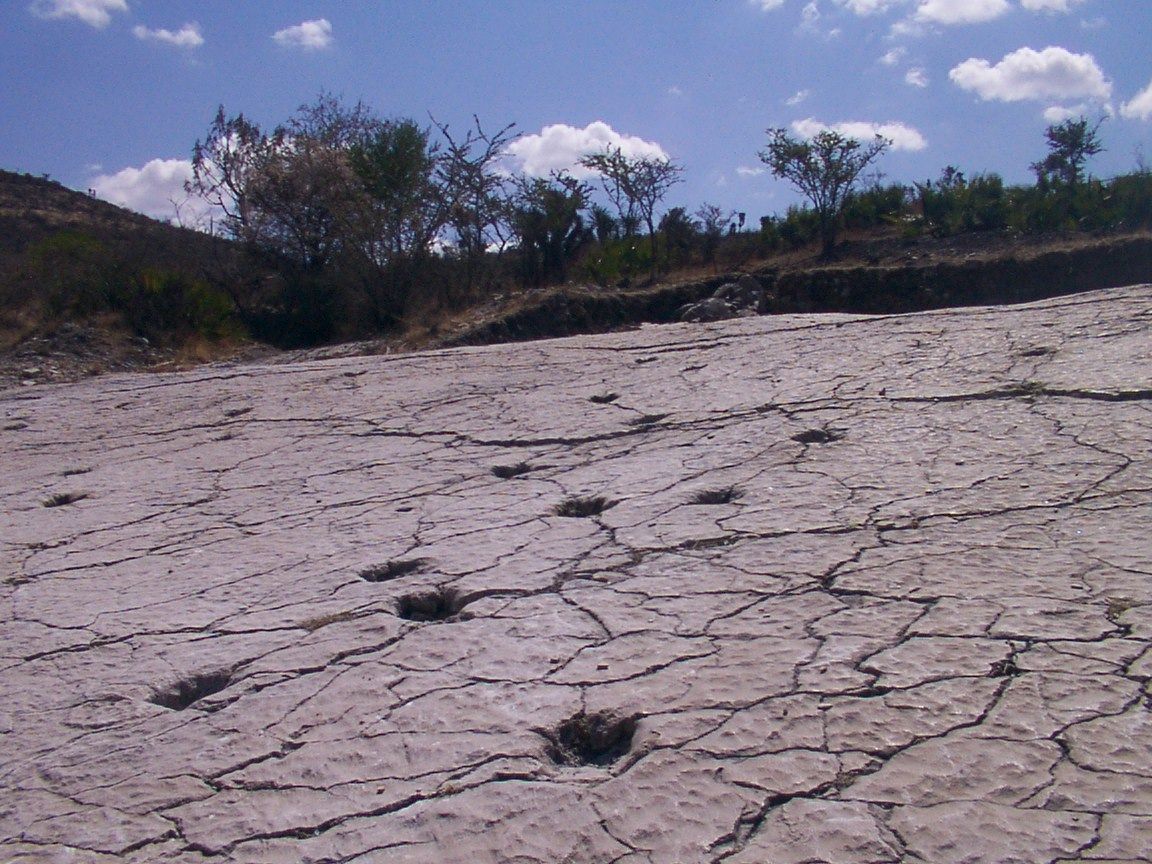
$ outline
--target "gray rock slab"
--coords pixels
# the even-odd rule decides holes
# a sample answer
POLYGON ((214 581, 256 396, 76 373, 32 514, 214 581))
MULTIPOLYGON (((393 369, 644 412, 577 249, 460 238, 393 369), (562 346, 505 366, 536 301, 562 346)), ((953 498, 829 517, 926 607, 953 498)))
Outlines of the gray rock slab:
POLYGON ((1152 827, 1152 286, 1135 286, 1021 306, 877 317, 839 315, 750 318, 525 344, 278 365, 214 366, 183 374, 120 376, 0 393, 0 859, 24 862, 492 862, 594 864, 1145 861, 1152 827))

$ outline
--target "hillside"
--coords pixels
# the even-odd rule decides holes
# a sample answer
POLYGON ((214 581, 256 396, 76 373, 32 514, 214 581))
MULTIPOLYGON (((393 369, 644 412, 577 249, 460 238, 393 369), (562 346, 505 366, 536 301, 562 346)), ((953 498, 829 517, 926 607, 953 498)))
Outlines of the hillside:
POLYGON ((108 371, 175 368, 227 357, 277 356, 286 360, 371 353, 391 353, 464 344, 485 344, 627 329, 641 324, 675 322, 683 305, 699 301, 742 272, 753 274, 764 287, 763 313, 826 311, 888 313, 966 305, 1029 301, 1076 291, 1152 281, 1152 235, 1148 231, 1047 233, 979 232, 939 238, 886 226, 847 232, 832 261, 818 257, 811 247, 758 255, 745 234, 725 242, 713 266, 678 269, 644 285, 609 288, 578 284, 537 288, 510 287, 445 308, 428 308, 411 317, 402 330, 373 338, 284 353, 248 338, 235 306, 239 284, 222 277, 236 252, 226 241, 150 219, 41 178, 0 171, 0 388, 72 380, 108 371))
POLYGON ((142 316, 167 312, 157 300, 170 283, 195 284, 209 266, 228 255, 228 244, 205 234, 154 220, 43 178, 0 170, 0 350, 6 358, 0 376, 12 377, 13 365, 39 371, 19 376, 36 380, 71 380, 93 370, 144 368, 170 358, 180 341, 166 339, 163 324, 151 330, 142 316), (148 285, 140 284, 144 276, 153 279, 148 285))

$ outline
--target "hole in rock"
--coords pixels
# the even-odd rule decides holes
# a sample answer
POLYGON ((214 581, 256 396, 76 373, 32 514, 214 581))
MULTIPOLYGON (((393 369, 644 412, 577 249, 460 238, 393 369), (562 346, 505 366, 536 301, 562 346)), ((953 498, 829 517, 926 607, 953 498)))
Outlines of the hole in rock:
POLYGON ((590 401, 597 404, 607 404, 612 402, 618 398, 618 394, 614 392, 607 392, 607 393, 595 395, 589 397, 590 401))
POLYGON ((227 687, 231 681, 231 673, 227 671, 218 671, 211 673, 205 673, 177 681, 174 685, 164 690, 155 691, 150 701, 154 704, 173 710, 184 710, 192 706, 198 701, 221 691, 227 687))
POLYGON ((360 578, 369 582, 383 582, 392 580, 422 570, 428 559, 417 558, 415 559, 389 561, 383 564, 366 568, 359 573, 360 578))
POLYGON ((397 602, 397 615, 407 620, 422 622, 445 621, 455 616, 463 610, 469 601, 453 589, 437 588, 430 590, 404 595, 397 602))
POLYGON ((1020 352, 1020 356, 1028 358, 1044 356, 1054 354, 1056 353, 1056 349, 1046 346, 1040 346, 1028 349, 1027 349, 1020 352))
POLYGON ((731 503, 743 495, 743 490, 735 486, 729 486, 708 490, 703 490, 693 495, 689 502, 690 504, 705 505, 714 505, 731 503))
POLYGON ((89 497, 88 493, 82 492, 63 492, 53 494, 42 502, 44 507, 58 507, 72 504, 89 497))
POLYGON ((549 758, 558 765, 575 766, 606 766, 612 764, 630 751, 637 724, 637 716, 617 717, 606 712, 587 713, 582 711, 562 722, 555 730, 543 732, 548 741, 546 752, 549 758))
POLYGON ((525 462, 519 462, 513 465, 505 465, 495 466, 491 469, 494 476, 501 479, 510 479, 530 472, 533 469, 525 462))
POLYGON ((575 518, 589 517, 601 514, 616 504, 602 496, 586 497, 573 496, 566 499, 556 506, 553 511, 556 516, 575 518))
POLYGON ((825 444, 841 440, 845 437, 845 433, 841 431, 832 429, 810 429, 791 436, 791 440, 804 444, 825 444))

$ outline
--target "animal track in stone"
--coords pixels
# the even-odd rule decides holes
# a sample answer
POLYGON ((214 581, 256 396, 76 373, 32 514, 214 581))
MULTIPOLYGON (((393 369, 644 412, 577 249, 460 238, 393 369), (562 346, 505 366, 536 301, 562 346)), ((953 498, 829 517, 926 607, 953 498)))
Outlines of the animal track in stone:
POLYGON ((825 444, 843 440, 846 434, 841 430, 822 428, 820 429, 810 429, 791 436, 791 440, 804 444, 825 444))
POLYGON ((628 425, 640 427, 653 425, 663 420, 670 415, 666 413, 654 413, 652 414, 645 414, 627 421, 628 425))
POLYGON ((202 674, 179 680, 169 688, 155 691, 149 701, 159 706, 173 710, 181 711, 193 706, 199 701, 223 690, 231 683, 231 672, 222 670, 215 672, 202 674))
POLYGON ((374 583, 390 581, 422 570, 427 563, 427 559, 420 558, 403 560, 395 560, 363 569, 358 574, 362 580, 374 583))
POLYGON ((573 496, 566 499, 556 506, 553 511, 554 515, 572 518, 584 518, 599 515, 616 504, 602 496, 586 497, 573 496))
POLYGON ((988 674, 988 678, 1014 677, 1022 674, 1024 672, 1017 665, 1014 657, 1010 657, 994 662, 988 674))
POLYGON ((743 495, 743 490, 736 486, 728 486, 698 492, 692 496, 688 503, 696 505, 716 505, 732 503, 743 495))
POLYGON ((446 621, 458 615, 470 601, 454 590, 441 587, 401 596, 397 602, 397 614, 403 619, 420 622, 446 621))
POLYGON ((513 465, 502 465, 494 466, 491 470, 492 474, 498 478, 503 479, 509 479, 526 474, 532 471, 532 467, 525 462, 519 462, 513 465))
POLYGON ((69 505, 88 498, 89 494, 85 492, 62 492, 60 493, 55 493, 42 501, 43 507, 57 507, 69 505))
POLYGON ((612 764, 630 751, 637 725, 637 716, 619 717, 606 712, 587 713, 582 711, 561 723, 555 729, 542 732, 548 740, 545 752, 554 763, 565 766, 597 766, 604 767, 612 764))

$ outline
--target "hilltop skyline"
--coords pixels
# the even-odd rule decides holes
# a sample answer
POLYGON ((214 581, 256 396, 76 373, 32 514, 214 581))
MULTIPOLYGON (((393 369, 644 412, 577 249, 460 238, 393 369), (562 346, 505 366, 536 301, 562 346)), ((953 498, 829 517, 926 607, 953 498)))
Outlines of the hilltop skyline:
MULTIPOLYGON (((674 187, 663 204, 694 210, 705 202, 758 216, 781 212, 799 199, 786 183, 772 178, 756 155, 766 142, 765 128, 782 126, 804 136, 828 125, 853 135, 884 134, 894 145, 877 166, 887 181, 909 183, 936 177, 947 164, 971 174, 998 172, 1010 183, 1031 182, 1028 165, 1044 156, 1044 127, 1069 117, 1105 118, 1099 134, 1107 150, 1088 165, 1093 175, 1105 177, 1134 170, 1148 152, 1152 131, 1152 58, 1145 45, 1152 28, 1152 5, 1143 0, 714 0, 706 2, 540 3, 533 0, 377 3, 288 0, 269 5, 177 0, 21 0, 9 7, 0 37, 0 69, 9 85, 0 98, 6 134, 0 142, 0 167, 39 174, 159 218, 173 218, 195 139, 203 137, 218 105, 271 128, 323 91, 365 102, 382 116, 437 120, 462 131, 476 114, 490 130, 515 122, 521 137, 509 151, 507 167, 536 175, 574 165, 579 156, 611 142, 635 153, 669 156, 684 165, 684 183, 674 187)), ((190 221, 195 207, 183 203, 182 217, 190 221)))

